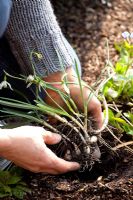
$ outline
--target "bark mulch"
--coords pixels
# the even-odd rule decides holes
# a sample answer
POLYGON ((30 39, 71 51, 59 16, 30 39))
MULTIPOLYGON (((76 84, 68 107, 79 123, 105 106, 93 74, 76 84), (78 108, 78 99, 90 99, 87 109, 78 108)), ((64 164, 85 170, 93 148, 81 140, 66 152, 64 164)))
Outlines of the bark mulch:
MULTIPOLYGON (((67 38, 76 50, 81 61, 83 69, 83 79, 91 85, 97 79, 105 65, 105 61, 107 57, 106 42, 107 37, 109 41, 110 51, 110 59, 114 62, 117 57, 117 55, 113 47, 114 42, 121 40, 121 33, 124 31, 133 31, 132 21, 133 19, 133 0, 111 0, 109 5, 104 5, 98 0, 64 0, 56 1, 52 0, 53 5, 58 19, 63 31, 67 38)), ((25 200, 63 200, 104 200, 129 200, 133 199, 133 160, 132 155, 123 150, 116 155, 112 155, 112 158, 102 155, 102 160, 101 164, 95 166, 91 172, 81 173, 74 172, 66 175, 56 176, 51 176, 40 174, 27 173, 27 181, 29 186, 32 190, 32 194, 25 197, 25 200)))

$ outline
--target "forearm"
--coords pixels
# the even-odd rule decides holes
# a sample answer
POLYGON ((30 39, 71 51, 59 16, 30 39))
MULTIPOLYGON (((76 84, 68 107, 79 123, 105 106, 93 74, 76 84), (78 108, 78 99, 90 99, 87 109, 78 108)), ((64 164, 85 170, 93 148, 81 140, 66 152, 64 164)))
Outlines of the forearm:
POLYGON ((58 56, 62 59, 63 67, 72 66, 74 65, 72 57, 70 51, 70 47, 67 46, 63 35, 56 20, 52 7, 49 0, 13 0, 13 5, 10 22, 8 27, 6 36, 10 44, 12 50, 17 60, 21 67, 23 72, 27 74, 31 73, 32 69, 31 66, 30 59, 29 59, 31 51, 33 51, 41 53, 43 57, 41 60, 34 59, 35 69, 38 75, 45 76, 49 74, 54 72, 61 71, 62 69, 58 56))
POLYGON ((0 156, 4 157, 3 156, 6 151, 8 151, 9 148, 11 144, 9 135, 7 134, 11 131, 8 129, 0 129, 0 156))

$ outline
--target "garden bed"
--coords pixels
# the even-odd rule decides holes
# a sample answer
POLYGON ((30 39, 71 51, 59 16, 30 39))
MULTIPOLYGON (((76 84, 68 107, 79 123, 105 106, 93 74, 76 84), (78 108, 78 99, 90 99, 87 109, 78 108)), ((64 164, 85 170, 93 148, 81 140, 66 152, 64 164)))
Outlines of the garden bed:
MULTIPOLYGON (((132 22, 133 16, 132 10, 133 8, 133 2, 130 0, 111 0, 112 5, 111 7, 103 6, 102 4, 98 4, 98 6, 90 1, 86 0, 78 1, 67 0, 69 1, 53 1, 56 13, 64 32, 77 51, 82 63, 83 69, 83 77, 89 84, 93 84, 100 74, 105 65, 105 61, 107 58, 105 43, 107 37, 109 39, 110 59, 114 62, 118 56, 113 46, 116 41, 118 42, 121 38, 121 33, 126 30, 126 31, 133 32, 132 22)), ((104 147, 104 149, 101 160, 101 163, 96 163, 92 171, 88 171, 83 173, 74 172, 66 175, 56 176, 52 176, 40 174, 34 174, 27 172, 25 178, 32 192, 23 198, 26 200, 33 199, 42 200, 40 199, 67 200, 71 199, 76 200, 83 200, 81 199, 90 200, 106 200, 104 199, 117 200, 123 199, 129 200, 133 198, 133 160, 132 156, 128 151, 121 149, 115 153, 110 153, 108 148, 104 147)), ((9 200, 14 198, 4 198, 9 200)))

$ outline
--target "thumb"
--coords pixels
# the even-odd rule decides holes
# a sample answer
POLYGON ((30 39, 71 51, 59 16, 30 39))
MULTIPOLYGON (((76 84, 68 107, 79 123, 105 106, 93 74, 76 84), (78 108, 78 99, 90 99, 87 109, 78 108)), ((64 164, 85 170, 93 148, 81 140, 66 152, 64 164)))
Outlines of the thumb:
POLYGON ((50 145, 59 143, 61 140, 61 135, 54 133, 53 133, 49 131, 45 131, 43 135, 42 133, 44 140, 45 143, 50 145))

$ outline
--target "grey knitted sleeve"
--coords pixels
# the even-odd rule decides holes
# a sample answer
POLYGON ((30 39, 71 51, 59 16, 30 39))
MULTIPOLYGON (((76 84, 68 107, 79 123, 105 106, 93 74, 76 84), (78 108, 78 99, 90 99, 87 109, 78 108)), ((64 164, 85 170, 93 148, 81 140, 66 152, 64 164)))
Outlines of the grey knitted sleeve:
POLYGON ((11 14, 11 18, 7 29, 6 36, 10 44, 11 49, 17 60, 24 74, 28 74, 32 72, 31 62, 29 58, 32 51, 41 53, 43 57, 42 60, 34 59, 35 68, 36 72, 39 76, 46 76, 51 73, 59 71, 62 69, 60 65, 59 58, 60 56, 64 67, 74 66, 73 59, 71 53, 70 46, 65 44, 66 42, 58 24, 51 5, 49 0, 13 0, 13 6, 11 14))

